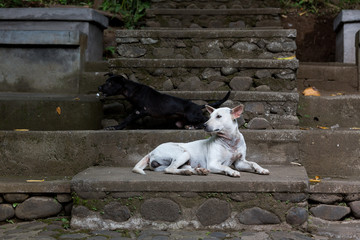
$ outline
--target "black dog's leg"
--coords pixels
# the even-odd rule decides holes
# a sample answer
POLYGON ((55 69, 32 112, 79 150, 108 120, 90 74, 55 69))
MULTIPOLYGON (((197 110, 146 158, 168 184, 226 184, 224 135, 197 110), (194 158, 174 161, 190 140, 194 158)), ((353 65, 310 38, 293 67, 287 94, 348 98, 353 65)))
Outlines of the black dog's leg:
POLYGON ((146 113, 137 111, 131 114, 127 117, 125 118, 123 122, 118 125, 114 126, 106 127, 105 130, 121 130, 125 128, 128 124, 137 120, 147 115, 146 113))

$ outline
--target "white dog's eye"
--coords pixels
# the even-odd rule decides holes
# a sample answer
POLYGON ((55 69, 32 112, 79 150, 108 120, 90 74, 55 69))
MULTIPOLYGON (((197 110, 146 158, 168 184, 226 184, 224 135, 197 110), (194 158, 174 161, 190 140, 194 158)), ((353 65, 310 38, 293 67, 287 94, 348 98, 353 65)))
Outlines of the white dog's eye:
POLYGON ((221 118, 222 116, 221 115, 217 115, 216 118, 221 118))

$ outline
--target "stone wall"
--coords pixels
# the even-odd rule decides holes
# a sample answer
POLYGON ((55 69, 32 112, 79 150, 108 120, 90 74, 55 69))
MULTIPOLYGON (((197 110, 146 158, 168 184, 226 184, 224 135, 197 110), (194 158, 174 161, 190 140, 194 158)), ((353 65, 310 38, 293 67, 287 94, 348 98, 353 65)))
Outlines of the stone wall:
POLYGON ((283 30, 277 29, 275 30, 219 30, 213 31, 191 30, 135 30, 131 31, 125 30, 118 30, 116 33, 116 40, 118 44, 117 51, 121 57, 132 58, 152 58, 201 59, 229 59, 227 58, 242 59, 246 58, 255 59, 272 59, 278 57, 288 57, 294 55, 296 50, 296 45, 295 40, 296 34, 296 30, 283 30))
POLYGON ((122 192, 114 193, 107 195, 103 194, 105 193, 88 195, 84 194, 78 197, 74 208, 71 222, 71 226, 75 228, 96 229, 115 229, 119 228, 132 229, 142 229, 150 226, 159 229, 214 229, 229 229, 236 230, 245 229, 251 225, 275 225, 274 229, 278 226, 286 223, 296 227, 303 225, 307 220, 308 216, 307 209, 307 195, 303 193, 286 194, 280 193, 232 193, 214 192, 210 193, 181 192, 177 193, 171 192, 156 193, 122 192), (92 219, 91 222, 85 220, 92 219))
POLYGON ((0 222, 10 221, 11 220, 16 219, 28 221, 30 220, 37 219, 46 218, 54 216, 70 216, 72 207, 72 198, 71 194, 59 193, 46 194, 46 193, 33 194, 29 193, 4 193, 0 195, 0 222))
POLYGON ((275 60, 249 59, 241 60, 229 59, 221 61, 212 59, 204 60, 178 60, 168 59, 155 61, 150 59, 110 59, 110 71, 120 74, 125 74, 130 80, 137 81, 146 85, 153 87, 158 90, 173 91, 171 90, 184 91, 216 91, 226 90, 243 91, 272 91, 287 92, 296 91, 297 87, 296 78, 296 69, 299 62, 290 60, 275 60), (262 65, 264 69, 259 69, 262 65))
MULTIPOLYGON (((296 115, 297 102, 298 102, 297 94, 287 93, 280 93, 264 92, 256 94, 249 92, 238 92, 231 95, 229 100, 222 105, 231 108, 243 103, 245 106, 244 112, 238 121, 239 125, 251 129, 292 129, 297 128, 299 121, 296 115)), ((130 105, 127 101, 120 99, 109 99, 104 102, 104 118, 108 120, 103 121, 103 127, 117 124, 135 110, 130 105)), ((129 125, 127 129, 152 129, 156 128, 169 129, 176 129, 176 118, 156 119, 150 117, 146 117, 129 125)), ((176 92, 163 92, 175 96, 187 99, 193 99, 196 104, 204 104, 219 100, 225 96, 226 92, 212 92, 212 96, 205 91, 193 97, 189 92, 178 91, 176 92)), ((238 84, 244 87, 246 80, 251 81, 250 79, 238 77, 233 84, 238 84)))

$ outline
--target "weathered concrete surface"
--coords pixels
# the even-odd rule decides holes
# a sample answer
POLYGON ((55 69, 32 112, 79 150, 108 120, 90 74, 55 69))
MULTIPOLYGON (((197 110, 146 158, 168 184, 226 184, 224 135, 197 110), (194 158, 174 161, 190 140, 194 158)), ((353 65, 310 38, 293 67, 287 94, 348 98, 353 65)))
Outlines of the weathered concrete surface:
POLYGON ((167 174, 160 172, 147 171, 145 175, 140 175, 132 172, 130 168, 93 167, 85 170, 75 176, 71 181, 72 189, 76 192, 126 192, 130 189, 134 192, 194 192, 283 192, 306 192, 308 185, 308 178, 304 168, 296 166, 282 166, 268 165, 264 167, 269 169, 271 175, 261 175, 250 173, 242 172, 240 178, 233 178, 228 176, 216 174, 211 174, 207 176, 184 176, 167 174))
POLYGON ((304 63, 300 63, 298 68, 297 75, 298 91, 301 92, 306 88, 311 86, 317 88, 321 94, 325 94, 328 92, 335 94, 344 92, 347 93, 358 93, 357 66, 354 64, 332 63, 304 63))
POLYGON ((360 239, 360 222, 358 221, 351 220, 339 222, 328 221, 313 217, 310 217, 308 225, 308 231, 313 234, 319 235, 330 238, 331 239, 360 239))
POLYGON ((0 122, 0 129, 3 130, 26 129, 33 130, 72 130, 99 129, 101 128, 102 112, 102 105, 95 95, 72 95, 68 94, 64 95, 60 94, 22 93, 10 93, 4 92, 0 94, 0 114, 2 118, 0 122))
POLYGON ((309 176, 313 177, 317 175, 323 177, 354 177, 359 176, 360 162, 360 131, 356 130, 312 130, 310 131, 302 131, 299 147, 301 163, 304 165, 307 170, 309 176))
POLYGON ((40 174, 40 177, 31 176, 23 177, 0 177, 0 193, 40 193, 71 193, 70 184, 70 180, 64 180, 63 177, 58 177, 58 179, 52 179, 47 178, 40 174), (44 179, 44 182, 26 182, 26 180, 41 180, 44 179))
POLYGON ((313 127, 320 126, 329 127, 333 126, 338 125, 337 127, 343 128, 360 127, 360 95, 344 95, 342 96, 322 96, 318 97, 314 96, 300 96, 298 108, 298 113, 300 122, 300 126, 309 127, 313 127))
MULTIPOLYGON (((0 131, 0 157, 3 163, 0 167, 0 175, 33 175, 39 173, 46 175, 60 175, 71 176, 91 166, 105 166, 132 167, 145 155, 158 145, 164 142, 185 142, 207 138, 209 135, 201 130, 197 131, 171 130, 157 130, 156 133, 152 130, 127 130, 125 131, 32 131, 26 132, 4 131, 0 131)), ((247 155, 247 159, 264 164, 286 164, 299 159, 298 151, 299 131, 295 130, 271 130, 267 131, 245 130, 242 132, 246 140, 248 148, 247 155)))
POLYGON ((57 93, 78 93, 80 77, 85 59, 86 42, 87 36, 79 31, 52 31, 38 30, 34 31, 14 30, 0 30, 0 84, 0 91, 7 92, 34 92, 57 93))
POLYGON ((92 9, 86 8, 8 8, 2 8, 0 11, 0 23, 1 21, 0 29, 3 30, 51 30, 59 31, 66 30, 75 30, 83 32, 87 35, 87 42, 86 40, 87 49, 85 55, 85 59, 88 61, 98 61, 102 59, 103 47, 103 31, 108 25, 108 20, 106 17, 92 9))
MULTIPOLYGON (((201 130, 190 131, 178 130, 157 130, 155 134, 153 130, 126 130, 122 131, 32 131, 26 132, 0 131, 0 157, 3 163, 0 167, 1 176, 12 175, 37 175, 41 173, 45 175, 72 176, 85 169, 92 166, 132 167, 145 155, 158 145, 164 142, 187 142, 207 138, 208 134, 201 130)), ((318 175, 322 177, 355 177, 359 175, 360 130, 308 130, 304 131, 296 130, 241 130, 247 143, 247 159, 263 164, 288 164, 292 162, 299 162, 305 167, 311 177, 318 175)))
MULTIPOLYGON (((316 194, 346 194, 350 195, 344 199, 347 201, 352 201, 360 199, 359 191, 360 187, 360 178, 359 180, 358 175, 356 176, 341 176, 345 178, 338 179, 334 178, 333 179, 329 178, 321 179, 321 182, 319 183, 314 184, 310 184, 309 189, 309 193, 316 194)), ((311 178, 315 177, 309 174, 309 175, 310 179, 311 178)))

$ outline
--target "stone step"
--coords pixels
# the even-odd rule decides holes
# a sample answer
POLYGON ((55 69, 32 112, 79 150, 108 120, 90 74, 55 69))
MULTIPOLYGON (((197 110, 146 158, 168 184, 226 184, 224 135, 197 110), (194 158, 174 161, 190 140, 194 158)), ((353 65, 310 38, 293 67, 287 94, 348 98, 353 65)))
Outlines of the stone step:
MULTIPOLYGON (((105 166, 132 167, 145 155, 158 145, 164 142, 187 142, 205 138, 209 135, 201 130, 125 130, 121 131, 30 131, 26 132, 6 131, 0 131, 0 141, 2 145, 0 149, 0 156, 3 162, 0 168, 0 176, 18 175, 31 176, 39 176, 39 172, 45 176, 71 176, 91 166, 105 166)), ((263 164, 274 165, 288 164, 295 162, 304 166, 311 177, 318 176, 322 177, 349 178, 359 176, 359 168, 360 144, 358 140, 360 136, 360 130, 318 130, 241 130, 247 143, 247 159, 263 164)))
MULTIPOLYGON (((260 175, 248 173, 243 173, 241 178, 233 178, 223 175, 211 174, 207 176, 189 176, 171 175, 158 172, 148 172, 146 176, 132 173, 130 168, 113 168, 95 167, 87 169, 75 176, 71 182, 73 190, 76 194, 78 204, 73 208, 71 223, 72 228, 93 229, 142 229, 150 226, 156 229, 209 229, 220 228, 230 230, 245 229, 252 225, 274 224, 272 230, 284 224, 290 208, 303 205, 307 198, 306 194, 308 187, 308 178, 304 168, 295 166, 266 166, 270 169, 271 175, 260 175), (295 196, 296 200, 291 201, 285 200, 279 200, 281 193, 285 193, 287 199, 295 196), (262 214, 262 219, 257 217, 262 214)), ((306 214, 304 221, 308 218, 306 214)))
POLYGON ((150 85, 159 90, 179 90, 183 91, 230 90, 244 91, 251 90, 265 91, 286 92, 296 91, 296 70, 298 67, 298 60, 294 59, 290 60, 262 59, 139 59, 118 58, 114 59, 109 59, 109 68, 111 72, 128 75, 129 79, 148 85, 150 85))
MULTIPOLYGON (((181 130, 125 130, 123 131, 30 131, 26 132, 0 131, 0 141, 3 146, 0 150, 0 156, 4 163, 0 167, 0 176, 15 175, 33 176, 41 174, 47 176, 71 176, 91 166, 107 166, 132 167, 145 155, 158 145, 164 142, 187 142, 207 138, 208 134, 201 130, 191 130, 187 131, 181 130)), ((263 164, 288 164, 299 159, 298 145, 300 130, 266 130, 262 131, 250 130, 241 130, 247 142, 248 152, 248 159, 263 164)))
POLYGON ((150 5, 151 9, 165 8, 174 9, 185 9, 183 8, 192 9, 197 9, 195 8, 202 9, 248 9, 253 7, 258 8, 266 8, 281 7, 280 2, 275 1, 252 0, 248 1, 228 0, 215 1, 211 0, 204 0, 193 2, 195 1, 187 0, 178 1, 170 0, 151 0, 150 5))
POLYGON ((312 63, 308 63, 300 63, 297 73, 298 90, 301 92, 308 87, 314 87, 318 89, 322 95, 334 94, 341 93, 350 93, 354 94, 359 92, 359 83, 357 70, 357 66, 354 64, 348 64, 331 62, 329 63, 320 63, 316 62, 312 63))
POLYGON ((100 129, 101 127, 102 111, 102 106, 99 100, 93 95, 71 94, 56 94, 34 93, 14 93, 0 92, 0 115, 3 116, 0 125, 1 130, 27 129, 32 130, 71 130, 100 129))
POLYGON ((355 128, 360 128, 360 94, 349 94, 351 95, 329 96, 300 96, 299 100, 298 113, 299 118, 300 122, 300 126, 305 127, 310 127, 315 128, 318 126, 340 128, 344 129, 355 128))
POLYGON ((264 29, 250 30, 228 29, 164 29, 154 29, 150 30, 120 30, 116 31, 116 40, 118 44, 117 53, 124 58, 136 58, 159 59, 167 58, 186 59, 270 59, 280 57, 289 57, 295 55, 296 45, 295 41, 296 35, 296 30, 292 29, 264 29))
MULTIPOLYGON (((298 127, 298 119, 296 113, 298 98, 298 93, 272 92, 240 91, 232 91, 230 95, 229 100, 221 106, 232 108, 240 104, 244 104, 245 108, 244 112, 238 122, 240 126, 245 126, 251 129, 293 129, 298 127)), ((104 100, 104 119, 113 119, 118 122, 122 121, 135 110, 130 105, 123 97, 118 97, 108 98, 104 100)), ((226 95, 226 91, 162 91, 162 93, 185 99, 189 99, 198 104, 205 104, 220 100, 226 95)), ((129 129, 177 129, 175 123, 177 119, 168 118, 166 119, 159 119, 148 117, 133 123, 126 128, 129 129)), ((112 120, 108 125, 115 125, 112 120)))
POLYGON ((316 176, 323 178, 327 177, 344 179, 351 178, 355 178, 359 176, 360 162, 359 164, 360 148, 360 130, 343 130, 339 129, 335 130, 323 130, 319 129, 317 130, 309 130, 301 131, 299 148, 300 162, 306 169, 309 175, 313 178, 316 176))
POLYGON ((242 9, 238 8, 226 9, 208 9, 210 8, 203 9, 193 8, 187 7, 189 8, 178 8, 174 9, 170 8, 151 8, 146 11, 146 26, 160 28, 160 27, 173 28, 242 28, 265 27, 272 27, 281 28, 281 20, 279 14, 281 13, 281 9, 277 8, 250 8, 242 9))

